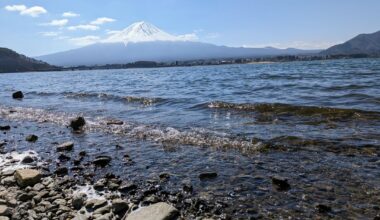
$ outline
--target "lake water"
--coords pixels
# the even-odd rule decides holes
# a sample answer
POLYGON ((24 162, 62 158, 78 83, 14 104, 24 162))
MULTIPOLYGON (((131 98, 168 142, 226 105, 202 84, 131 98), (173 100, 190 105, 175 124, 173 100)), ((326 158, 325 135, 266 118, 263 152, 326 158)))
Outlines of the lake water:
POLYGON ((325 204, 332 207, 332 213, 324 214, 339 217, 372 218, 379 212, 380 180, 380 59, 357 59, 305 62, 143 69, 78 71, 66 72, 18 73, 0 75, 0 123, 12 123, 20 129, 20 134, 2 134, 1 138, 17 140, 12 147, 21 150, 34 149, 44 157, 55 160, 57 156, 52 148, 52 143, 73 139, 78 146, 71 154, 84 150, 89 152, 89 161, 98 155, 109 155, 113 157, 111 166, 104 168, 101 173, 111 172, 116 173, 126 179, 138 180, 155 177, 158 173, 167 172, 173 175, 166 187, 178 187, 183 180, 190 180, 195 188, 195 194, 213 200, 219 200, 228 205, 224 210, 231 216, 244 218, 248 216, 275 217, 295 216, 308 218, 317 215, 316 204, 325 204), (87 122, 85 135, 72 134, 65 126, 70 119, 78 115, 84 116, 87 122), (281 176, 289 179, 292 189, 286 192, 277 192, 271 185, 271 176, 281 176), (198 180, 198 174, 207 171, 218 172, 218 177, 208 181, 198 180), (40 138, 36 144, 23 143, 23 134, 36 133, 40 138), (21 100, 11 99, 11 93, 21 89, 26 97, 21 100), (126 165, 121 156, 128 153, 134 162, 126 165), (122 120, 124 125, 108 125, 109 120, 122 120), (124 148, 116 149, 115 144, 122 144, 124 148))

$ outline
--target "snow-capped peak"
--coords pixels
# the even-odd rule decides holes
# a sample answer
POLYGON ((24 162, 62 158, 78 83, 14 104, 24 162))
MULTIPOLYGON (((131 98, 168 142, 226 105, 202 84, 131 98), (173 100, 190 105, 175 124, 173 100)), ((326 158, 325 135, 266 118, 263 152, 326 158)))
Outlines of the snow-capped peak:
POLYGON ((196 40, 196 36, 191 34, 175 36, 165 32, 153 25, 147 22, 142 21, 134 23, 123 30, 119 31, 114 31, 104 42, 123 42, 126 44, 130 42, 139 42, 160 41, 185 41, 196 40))

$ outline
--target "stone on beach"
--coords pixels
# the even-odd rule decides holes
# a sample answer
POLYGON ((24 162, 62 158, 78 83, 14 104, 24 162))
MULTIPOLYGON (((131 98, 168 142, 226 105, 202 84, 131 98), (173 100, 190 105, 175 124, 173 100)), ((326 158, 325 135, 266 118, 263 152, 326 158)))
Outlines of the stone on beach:
POLYGON ((177 218, 179 213, 177 209, 167 203, 161 202, 149 206, 138 209, 138 210, 131 213, 124 219, 127 220, 170 220, 175 219, 177 218))
POLYGON ((71 151, 73 149, 74 143, 72 142, 66 142, 61 144, 57 147, 57 151, 71 151))
POLYGON ((29 164, 34 162, 36 160, 34 158, 28 155, 24 157, 21 162, 23 164, 29 164))
POLYGON ((20 99, 24 98, 24 96, 22 92, 23 91, 16 91, 18 92, 14 92, 12 95, 12 98, 15 99, 20 99))
POLYGON ((10 213, 10 209, 5 205, 0 205, 0 216, 8 216, 12 213, 10 213))
POLYGON ((85 119, 82 117, 78 117, 70 121, 70 126, 74 131, 78 131, 81 130, 86 123, 85 119))
POLYGON ((41 180, 41 174, 38 170, 32 169, 20 169, 22 170, 17 170, 14 174, 14 176, 18 185, 22 187, 31 186, 35 185, 37 183, 41 180))

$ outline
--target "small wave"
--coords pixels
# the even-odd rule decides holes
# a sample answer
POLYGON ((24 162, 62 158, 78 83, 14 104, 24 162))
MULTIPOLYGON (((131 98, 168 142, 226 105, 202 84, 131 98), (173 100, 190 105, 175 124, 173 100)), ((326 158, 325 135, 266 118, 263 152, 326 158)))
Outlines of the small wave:
POLYGON ((286 116, 286 115, 293 116, 301 116, 305 117, 318 116, 329 119, 334 121, 345 120, 380 120, 380 112, 359 110, 357 109, 348 109, 327 107, 305 106, 301 106, 286 104, 276 103, 272 104, 266 103, 260 103, 254 104, 246 103, 240 104, 218 101, 209 103, 203 104, 202 103, 201 107, 207 106, 207 108, 223 109, 227 109, 239 111, 255 112, 261 114, 269 115, 286 116))
POLYGON ((76 99, 98 99, 102 101, 115 101, 131 103, 137 103, 142 104, 147 106, 166 101, 166 99, 161 98, 157 98, 133 96, 120 96, 111 94, 101 93, 71 92, 56 93, 52 92, 30 92, 26 93, 29 94, 39 96, 63 96, 67 98, 76 99))
MULTIPOLYGON (((154 125, 149 125, 124 121, 118 124, 110 123, 110 119, 104 118, 86 118, 86 124, 85 129, 88 131, 102 132, 126 136, 137 139, 149 140, 166 144, 176 144, 200 146, 210 146, 221 149, 237 149, 246 152, 251 152, 258 151, 262 147, 260 143, 254 143, 250 140, 231 136, 227 134, 215 132, 204 129, 191 129, 187 131, 183 131, 170 127, 162 127, 154 125)), ((0 117, 6 118, 12 120, 28 120, 42 123, 47 122, 57 124, 66 127, 71 119, 77 116, 73 114, 52 112, 46 110, 30 108, 0 106, 0 117)))
POLYGON ((24 164, 23 165, 22 160, 27 156, 35 157, 38 161, 39 159, 38 154, 34 151, 26 151, 21 153, 14 151, 12 152, 0 155, 0 169, 2 172, 11 171, 19 169, 22 169, 31 167, 31 165, 29 164, 24 164))

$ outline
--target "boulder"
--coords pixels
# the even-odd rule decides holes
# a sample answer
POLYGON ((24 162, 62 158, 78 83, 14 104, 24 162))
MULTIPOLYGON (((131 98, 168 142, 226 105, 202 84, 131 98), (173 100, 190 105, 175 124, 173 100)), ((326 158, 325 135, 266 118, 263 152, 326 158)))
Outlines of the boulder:
POLYGON ((109 164, 112 159, 111 157, 107 156, 99 156, 92 162, 97 166, 105 166, 109 164))
POLYGON ((177 209, 170 205, 166 203, 162 202, 145 207, 141 208, 129 214, 126 218, 126 220, 170 220, 175 219, 177 218, 179 213, 177 209))
POLYGON ((18 185, 21 187, 32 186, 39 182, 41 179, 41 174, 38 170, 32 169, 19 169, 21 170, 17 170, 14 174, 14 176, 18 185))
POLYGON ((74 143, 72 142, 66 142, 61 144, 57 147, 57 151, 61 152, 62 151, 71 151, 73 149, 74 143))
POLYGON ((128 203, 126 200, 119 199, 116 199, 112 200, 112 207, 115 213, 125 213, 128 209, 129 208, 128 203))
POLYGON ((86 123, 84 118, 82 117, 78 117, 70 121, 70 126, 74 131, 78 131, 81 130, 86 123))
POLYGON ((29 142, 36 142, 38 140, 38 136, 31 134, 33 135, 28 135, 25 140, 29 142))
POLYGON ((22 92, 23 91, 17 91, 13 93, 12 96, 13 99, 20 99, 24 98, 24 96, 22 92))

